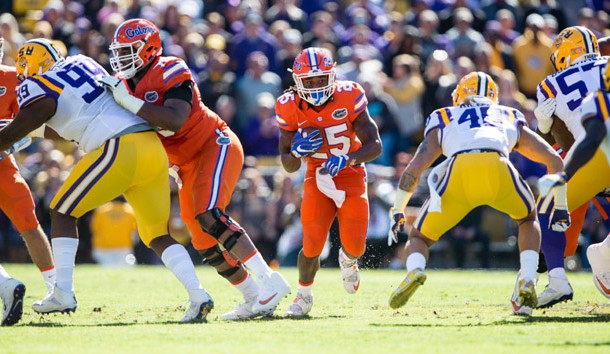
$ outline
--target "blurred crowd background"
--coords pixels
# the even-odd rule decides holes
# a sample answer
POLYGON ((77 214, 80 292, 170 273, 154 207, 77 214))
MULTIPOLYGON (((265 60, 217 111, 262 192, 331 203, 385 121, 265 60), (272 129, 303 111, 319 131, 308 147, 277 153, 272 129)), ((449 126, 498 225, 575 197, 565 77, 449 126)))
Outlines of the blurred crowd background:
MULTIPOLYGON (((65 55, 83 54, 92 57, 110 71, 108 47, 116 27, 126 19, 145 18, 154 22, 162 32, 163 54, 183 58, 194 74, 205 104, 217 112, 240 137, 248 158, 228 212, 244 227, 270 264, 294 267, 302 238, 299 211, 303 173, 286 174, 277 159, 279 130, 274 118, 275 99, 293 83, 289 69, 296 54, 305 47, 316 46, 330 49, 337 61, 337 79, 358 81, 367 91, 369 112, 378 125, 384 148, 382 156, 367 165, 370 208, 367 249, 361 266, 404 268, 403 243, 389 248, 386 242, 390 221, 388 215, 397 181, 422 138, 425 118, 435 109, 452 104, 451 93, 460 77, 476 69, 491 74, 499 86, 500 103, 521 109, 532 129, 537 126, 534 116, 536 85, 554 70, 549 59, 554 36, 566 26, 583 25, 600 37, 610 35, 610 1, 600 0, 252 0, 4 0, 0 1, 0 33, 5 39, 4 65, 14 65, 15 51, 27 38, 52 39, 65 55)), ((516 225, 505 216, 485 207, 477 209, 433 246, 430 267, 503 268, 517 265, 516 225)), ((86 215, 79 221, 80 242, 77 261, 115 265, 160 263, 159 259, 137 240, 133 211, 119 198, 86 215), (112 259, 103 256, 106 250, 124 250, 127 257, 112 259)), ((20 167, 34 194, 39 219, 45 231, 50 232, 49 202, 81 154, 71 142, 39 140, 18 156, 20 167)), ((0 215, 0 262, 29 262, 26 247, 6 216, 0 215)), ((602 217, 593 209, 589 214, 581 238, 582 246, 602 239, 608 232, 602 217)), ((171 180, 173 191, 171 234, 186 246, 191 238, 180 218, 175 185, 171 180)), ((544 168, 514 154, 510 157, 533 188, 535 179, 544 173, 544 168)), ((325 266, 336 266, 338 232, 333 228, 325 254, 325 266)), ((422 184, 408 208, 412 218, 428 192, 422 184)), ((587 268, 578 255, 567 262, 570 269, 587 268)), ((191 253, 196 263, 201 261, 195 251, 191 253)))

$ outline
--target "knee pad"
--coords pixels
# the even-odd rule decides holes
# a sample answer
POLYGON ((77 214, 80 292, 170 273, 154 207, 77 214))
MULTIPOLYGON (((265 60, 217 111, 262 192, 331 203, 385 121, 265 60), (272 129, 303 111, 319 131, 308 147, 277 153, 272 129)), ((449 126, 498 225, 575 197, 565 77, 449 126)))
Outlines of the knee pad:
POLYGON ((226 278, 228 278, 240 270, 241 266, 241 262, 233 258, 226 250, 223 250, 217 245, 213 247, 200 252, 201 256, 204 257, 204 261, 216 268, 218 274, 226 278))
POLYGON ((213 223, 209 224, 200 223, 202 229, 220 242, 227 251, 230 251, 235 245, 240 237, 245 234, 245 230, 236 222, 227 215, 223 214, 221 210, 217 208, 214 208, 208 211, 214 219, 213 223), (230 232, 229 236, 224 239, 224 242, 219 239, 226 231, 230 232))

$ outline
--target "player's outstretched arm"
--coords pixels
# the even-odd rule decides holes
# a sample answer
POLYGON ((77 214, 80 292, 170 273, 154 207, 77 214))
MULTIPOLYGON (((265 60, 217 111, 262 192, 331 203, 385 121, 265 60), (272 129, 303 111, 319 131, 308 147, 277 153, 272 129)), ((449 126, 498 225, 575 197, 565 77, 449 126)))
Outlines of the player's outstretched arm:
POLYGON ((537 162, 544 164, 547 168, 547 173, 557 173, 562 171, 563 167, 563 163, 561 158, 557 152, 548 143, 526 126, 520 124, 520 137, 515 149, 519 153, 531 160, 537 162))
POLYGON ((32 131, 41 126, 55 114, 57 105, 55 100, 50 98, 45 98, 38 101, 36 101, 24 107, 22 107, 11 123, 7 125, 4 129, 0 130, 0 151, 8 150, 16 142, 32 131))
POLYGON ((393 206, 390 210, 390 216, 392 224, 388 234, 388 246, 398 242, 397 235, 398 232, 403 232, 405 227, 405 222, 404 211, 423 172, 432 165, 437 158, 441 155, 442 151, 439 141, 438 135, 439 129, 435 128, 428 133, 420 144, 413 158, 409 163, 403 172, 400 179, 393 206))

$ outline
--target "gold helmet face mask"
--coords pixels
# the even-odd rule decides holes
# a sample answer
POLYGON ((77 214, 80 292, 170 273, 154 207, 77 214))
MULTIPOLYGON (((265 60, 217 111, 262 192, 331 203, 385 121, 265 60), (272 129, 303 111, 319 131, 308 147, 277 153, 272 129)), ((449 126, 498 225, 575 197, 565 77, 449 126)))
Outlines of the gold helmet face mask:
POLYGON ((573 26, 565 29, 559 33, 553 43, 552 47, 553 53, 550 59, 554 67, 557 72, 561 71, 575 63, 580 58, 592 58, 599 55, 599 48, 597 39, 594 33, 587 28, 580 26, 573 26))
POLYGON ((26 42, 19 48, 17 57, 16 68, 19 80, 21 81, 30 76, 41 75, 62 59, 56 48, 52 45, 50 41, 42 39, 34 39, 26 42))
POLYGON ((497 86, 493 79, 489 75, 482 72, 472 72, 462 77, 452 95, 454 107, 463 104, 467 104, 470 98, 486 98, 490 100, 490 104, 498 104, 498 91, 497 86))

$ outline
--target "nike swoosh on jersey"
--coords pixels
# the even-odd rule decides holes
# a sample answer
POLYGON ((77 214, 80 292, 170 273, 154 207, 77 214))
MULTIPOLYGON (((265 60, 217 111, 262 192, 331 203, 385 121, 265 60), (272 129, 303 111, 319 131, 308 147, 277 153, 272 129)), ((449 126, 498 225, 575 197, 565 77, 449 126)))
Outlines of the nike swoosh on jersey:
POLYGON ((298 122, 297 124, 299 127, 306 123, 306 121, 302 122, 298 122))

